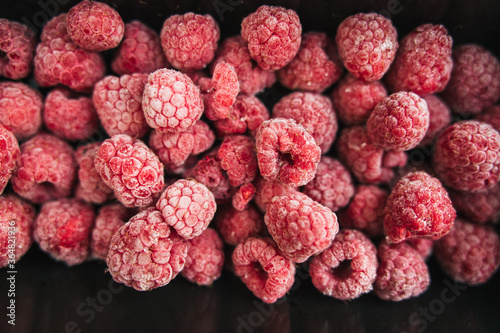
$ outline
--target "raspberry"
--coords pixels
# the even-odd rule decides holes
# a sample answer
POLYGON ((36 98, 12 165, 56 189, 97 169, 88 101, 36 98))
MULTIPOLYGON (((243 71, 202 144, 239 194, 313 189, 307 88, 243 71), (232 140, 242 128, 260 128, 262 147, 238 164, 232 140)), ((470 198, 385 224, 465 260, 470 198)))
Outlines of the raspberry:
POLYGON ((295 56, 300 48, 301 42, 302 27, 298 15, 294 10, 276 6, 270 6, 264 5, 259 7, 256 11, 244 18, 241 24, 241 36, 248 44, 248 48, 251 56, 263 70, 277 70, 282 68, 288 64, 295 56))
POLYGON ((101 2, 95 1, 83 0, 69 10, 66 18, 68 34, 73 42, 83 49, 90 51, 105 51, 117 47, 120 43, 124 35, 124 23, 118 12, 106 4, 101 2))
POLYGON ((258 163, 261 174, 265 179, 272 180, 280 180, 284 185, 293 186, 299 186, 304 185, 314 178, 317 166, 321 157, 321 149, 314 139, 306 130, 303 126, 297 123, 292 119, 278 118, 265 121, 259 126, 256 135, 256 147, 258 163))
POLYGON ((459 121, 447 127, 438 138, 435 145, 435 150, 432 157, 433 165, 436 173, 445 185, 457 190, 473 192, 479 191, 483 191, 495 185, 500 180, 499 176, 500 172, 500 134, 488 124, 473 120, 467 121, 459 121))
POLYGON ((423 98, 426 102, 428 107, 429 113, 429 126, 424 137, 420 143, 419 146, 427 145, 435 143, 436 138, 441 131, 450 124, 451 120, 451 112, 448 106, 436 95, 427 95, 423 98))
POLYGON ((216 216, 215 224, 224 242, 232 246, 236 246, 250 237, 261 235, 264 228, 264 223, 263 216, 252 206, 248 206, 244 209, 240 211, 231 206, 225 206, 216 216))
POLYGON ((292 261, 284 257, 274 242, 268 238, 262 238, 250 237, 236 247, 232 255, 232 261, 234 265, 235 272, 254 295, 266 303, 273 303, 286 294, 293 285, 295 272, 295 266, 292 261))
POLYGON ((172 133, 185 131, 197 121, 201 116, 203 112, 203 104, 199 90, 188 76, 175 70, 165 69, 159 69, 149 75, 144 90, 142 102, 142 108, 147 122, 149 126, 161 132, 170 132, 172 133))
POLYGON ((220 277, 224 261, 223 243, 216 231, 214 229, 208 228, 198 236, 186 242, 188 248, 185 266, 181 273, 188 280, 199 285, 211 285, 214 281, 220 277))
POLYGON ((22 144, 20 148, 21 152, 18 167, 15 171, 11 180, 14 191, 22 197, 38 204, 54 199, 65 197, 71 194, 76 174, 76 163, 73 150, 68 144, 55 136, 44 133, 40 133, 22 144))
POLYGON ((394 92, 403 91, 409 91, 422 96, 440 92, 444 90, 450 78, 453 63, 452 56, 452 39, 443 25, 422 24, 414 29, 400 41, 400 45, 393 64, 387 74, 387 84, 389 89, 394 92))
POLYGON ((453 52, 453 67, 450 80, 442 96, 453 111, 464 115, 475 114, 479 113, 499 100, 500 96, 500 62, 491 52, 478 45, 472 44, 467 44, 455 48, 453 52))
POLYGON ((228 117, 232 107, 239 92, 239 84, 237 74, 232 66, 225 62, 220 62, 214 67, 213 76, 210 82, 209 92, 205 94, 204 98, 205 106, 205 114, 209 120, 213 120, 224 119, 228 117))
POLYGON ((56 88, 48 93, 46 97, 44 108, 43 118, 46 128, 62 139, 71 141, 80 140, 84 140, 91 136, 97 129, 99 121, 91 99, 83 96, 77 95, 64 88, 56 88))
POLYGON ((119 75, 138 73, 150 73, 158 69, 167 67, 168 65, 163 51, 158 33, 140 21, 135 20, 125 24, 124 38, 111 64, 112 70, 119 75))
POLYGON ((108 135, 112 136, 118 134, 126 134, 136 138, 143 138, 150 129, 146 122, 142 108, 142 101, 144 88, 147 81, 148 74, 138 74, 125 74, 120 77, 112 76, 107 76, 95 84, 92 97, 93 102, 102 125, 108 135))
POLYGON ((0 82, 0 123, 6 126, 12 130, 17 139, 22 140, 30 137, 37 133, 41 127, 42 119, 41 111, 43 106, 42 96, 39 92, 20 82, 0 82))
POLYGON ((428 259, 432 253, 433 249, 434 242, 432 239, 426 238, 411 238, 406 241, 414 250, 415 250, 419 253, 424 260, 428 259))
POLYGON ((32 231, 35 218, 35 209, 28 203, 13 195, 4 195, 0 197, 0 210, 3 214, 0 214, 0 268, 5 267, 13 263, 18 262, 31 246, 32 242, 32 231), (8 241, 14 237, 15 241, 14 248, 12 248, 12 241, 8 241))
POLYGON ((226 171, 231 185, 235 187, 252 182, 258 172, 257 159, 255 149, 255 144, 252 138, 242 135, 234 135, 230 136, 226 136, 221 144, 217 154, 221 164, 222 169, 226 171))
POLYGON ((274 197, 284 194, 296 192, 300 188, 284 185, 278 181, 267 180, 259 176, 256 180, 255 185, 257 193, 255 200, 255 202, 262 212, 266 212, 269 204, 274 197))
POLYGON ((331 101, 328 97, 316 93, 304 92, 294 92, 281 98, 279 102, 274 105, 273 110, 273 118, 289 118, 294 120, 305 128, 308 133, 312 135, 317 144, 320 146, 322 153, 328 152, 335 138, 338 127, 336 115, 331 101))
POLYGON ((500 219, 500 185, 498 183, 485 191, 477 192, 466 192, 450 190, 449 194, 454 206, 457 211, 467 217, 472 222, 477 224, 492 223, 497 223, 500 219))
POLYGON ((35 222, 33 234, 34 239, 39 245, 41 249, 55 259, 63 262, 70 266, 79 264, 87 260, 89 253, 89 248, 91 229, 94 223, 95 214, 92 206, 81 202, 76 199, 64 198, 59 200, 47 202, 43 204, 35 222))
POLYGON ((489 107, 483 112, 475 116, 474 119, 480 121, 490 124, 494 129, 500 132, 500 105, 496 105, 489 107))
POLYGON ((317 254, 329 247, 332 241, 339 230, 336 215, 328 208, 316 202, 303 193, 297 192, 293 192, 277 196, 272 199, 264 216, 264 220, 269 232, 285 256, 297 263, 301 263, 307 260, 309 257, 317 254))
POLYGON ((207 228, 215 213, 217 207, 214 196, 210 190, 202 184, 192 179, 181 179, 166 188, 157 201, 156 208, 161 211, 166 223, 176 230, 179 235, 185 239, 191 239, 199 235, 207 228))
POLYGON ((0 124, 0 194, 2 194, 10 179, 13 171, 17 165, 20 154, 19 144, 12 131, 0 124))
POLYGON ((399 92, 390 95, 377 104, 367 120, 367 132, 370 139, 377 145, 387 150, 407 151, 417 146, 424 137, 429 126, 429 113, 427 105, 424 99, 413 93, 409 92, 399 92))
POLYGON ((391 244, 382 243, 378 248, 379 266, 377 270, 377 277, 374 286, 375 295, 384 300, 399 301, 420 295, 427 289, 430 282, 430 278, 428 268, 420 254, 407 243, 391 244))
POLYGON ((25 25, 17 22, 7 20, 2 18, 0 21, 0 51, 2 55, 0 58, 0 75, 13 80, 23 79, 29 75, 33 66, 33 58, 36 44, 35 33, 25 25))
POLYGON ((253 184, 252 183, 248 183, 239 187, 237 191, 234 195, 232 199, 232 206, 237 210, 241 211, 245 209, 248 205, 248 203, 254 199, 257 194, 256 190, 253 184))
POLYGON ((163 165, 153 151, 146 146, 142 141, 123 134, 118 134, 104 141, 99 148, 96 154, 94 162, 96 169, 101 176, 105 184, 112 188, 117 199, 127 207, 142 207, 149 206, 164 187, 163 165))
POLYGON ((369 82, 381 79, 388 70, 395 57, 398 47, 397 32, 390 20, 381 15, 374 13, 358 13, 343 20, 337 29, 336 39, 339 55, 346 69, 355 77, 363 80, 369 82))
POLYGON ((339 79, 342 73, 343 67, 337 53, 337 49, 335 43, 327 34, 320 32, 309 32, 302 35, 302 42, 299 51, 289 64, 279 70, 278 75, 279 82, 285 87, 292 90, 297 90, 321 93, 339 79))
POLYGON ((373 244, 361 231, 345 229, 339 232, 336 236, 330 247, 325 250, 320 254, 312 259, 309 268, 309 272, 313 285, 321 292, 326 295, 343 300, 351 300, 371 291, 376 277, 376 271, 378 266, 376 248, 373 244))
POLYGON ((108 254, 106 261, 110 272, 114 280, 140 291, 146 291, 167 285, 184 268, 187 254, 187 244, 165 222, 160 212, 153 208, 149 208, 134 216, 125 225, 121 226, 111 239, 108 254))
POLYGON ((435 256, 438 262, 445 273, 455 280, 461 282, 471 285, 476 285, 484 283, 490 279, 500 265, 500 241, 498 235, 492 227, 484 225, 476 225, 461 219, 457 219, 451 231, 444 237, 435 243, 435 256))
POLYGON ((202 69, 213 60, 217 47, 220 36, 220 32, 217 22, 209 15, 200 15, 189 12, 182 15, 173 15, 166 19, 160 33, 162 47, 168 61, 175 69, 186 71, 202 69))
POLYGON ((344 207, 347 206, 354 193, 354 187, 352 179, 348 170, 336 159, 324 155, 319 162, 316 174, 312 181, 305 185, 303 191, 307 196, 335 212, 344 207))

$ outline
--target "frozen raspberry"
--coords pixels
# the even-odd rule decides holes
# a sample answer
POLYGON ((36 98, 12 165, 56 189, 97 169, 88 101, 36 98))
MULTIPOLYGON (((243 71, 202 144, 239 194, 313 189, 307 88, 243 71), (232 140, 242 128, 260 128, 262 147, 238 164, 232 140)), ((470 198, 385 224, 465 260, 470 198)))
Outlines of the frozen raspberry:
POLYGON ((12 175, 12 173, 18 162, 20 154, 19 144, 12 131, 0 124, 0 194, 2 194, 12 175))
POLYGON ((260 235, 264 228, 264 222, 263 215, 252 206, 250 205, 240 211, 231 206, 227 205, 221 211, 217 213, 215 220, 215 224, 224 242, 230 245, 235 246, 241 243, 250 237, 260 235))
POLYGON ((301 186, 306 184, 313 179, 319 162, 321 157, 321 149, 314 139, 306 130, 303 126, 297 123, 293 119, 275 118, 263 122, 258 129, 256 135, 256 147, 258 163, 261 174, 265 179, 272 180, 279 180, 284 184, 290 186, 301 186))
POLYGON ((342 300, 351 300, 371 291, 376 277, 376 272, 378 265, 376 250, 375 245, 361 232, 356 230, 344 229, 339 232, 330 246, 320 254, 312 259, 309 268, 309 272, 312 282, 317 289, 324 294, 342 300))
POLYGON ((94 209, 91 205, 83 203, 76 199, 64 198, 59 200, 47 202, 43 204, 35 222, 33 234, 34 239, 39 245, 41 249, 57 260, 65 262, 69 266, 77 265, 85 261, 89 256, 89 249, 91 229, 94 223, 95 217, 94 209))
POLYGON ((351 75, 362 80, 369 82, 381 79, 388 70, 395 57, 398 47, 397 32, 390 20, 381 15, 374 13, 359 13, 348 17, 342 21, 337 30, 336 39, 339 55, 344 65, 351 75))
POLYGON ((221 166, 227 173, 231 186, 236 187, 253 181, 258 171, 257 160, 254 141, 250 137, 242 135, 234 135, 230 136, 226 136, 222 142, 218 151, 218 157, 220 160, 221 166))
POLYGON ((18 164, 18 168, 15 170, 11 180, 14 191, 22 197, 29 200, 34 203, 43 203, 49 200, 65 197, 71 194, 76 174, 76 163, 73 150, 68 144, 55 136, 41 132, 20 146, 21 153, 18 164))
POLYGON ((363 125, 367 121, 370 114, 377 104, 387 97, 387 92, 383 84, 379 81, 366 82, 347 74, 335 87, 332 93, 332 100, 339 119, 344 125, 363 125))
POLYGON ((257 195, 255 199, 255 202, 262 212, 266 212, 269 204, 274 197, 284 194, 296 192, 300 188, 284 185, 278 181, 271 180, 267 180, 261 177, 258 177, 255 182, 256 192, 257 190, 257 195))
POLYGON ((426 260, 429 258, 433 251, 434 240, 427 238, 411 238, 405 241, 420 254, 423 259, 426 260))
POLYGON ((300 48, 301 42, 302 27, 298 15, 294 10, 283 7, 262 5, 256 11, 244 18, 241 24, 241 36, 248 44, 248 48, 251 56, 263 70, 277 70, 282 68, 288 64, 295 56, 300 48))
POLYGON ((494 129, 500 132, 500 105, 495 105, 488 108, 483 112, 475 116, 474 119, 480 121, 490 124, 494 129))
POLYGON ((170 282, 184 268, 187 254, 187 245, 164 220, 160 212, 153 208, 149 208, 134 216, 125 225, 121 226, 111 239, 108 254, 106 261, 110 272, 114 280, 140 291, 145 291, 164 286, 170 282))
POLYGON ((251 183, 246 183, 248 184, 241 185, 233 196, 232 199, 232 206, 237 210, 242 211, 248 206, 249 202, 253 200, 257 194, 256 190, 253 184, 251 183))
POLYGON ((135 20, 126 24, 123 40, 111 64, 112 70, 118 75, 138 73, 150 73, 158 69, 167 67, 168 65, 163 51, 158 33, 140 21, 135 20))
POLYGON ((473 120, 467 121, 459 121, 447 127, 438 138, 435 145, 435 150, 432 159, 434 168, 436 173, 445 185, 457 190, 473 192, 479 191, 483 191, 495 185, 500 179, 500 134, 488 124, 473 120))
POLYGON ((467 192, 450 190, 449 194, 455 208, 458 212, 462 214, 470 220, 470 222, 478 224, 491 223, 497 223, 500 219, 500 184, 496 184, 485 191, 475 192, 467 192))
POLYGON ((284 256, 274 242, 268 238, 264 238, 250 237, 236 247, 232 255, 232 260, 235 272, 254 295, 266 303, 273 303, 286 294, 292 286, 294 282, 295 268, 295 264, 284 256))
POLYGON ((160 33, 162 47, 168 61, 175 69, 186 71, 202 69, 213 60, 217 47, 220 36, 219 26, 215 20, 209 15, 200 15, 189 12, 182 15, 173 15, 166 19, 160 33))
POLYGON ((220 62, 214 67, 213 76, 208 87, 203 88, 209 88, 208 94, 207 92, 204 97, 205 109, 205 114, 209 120, 213 120, 224 119, 228 117, 231 111, 231 109, 240 90, 239 85, 238 78, 234 68, 226 62, 220 62))
POLYGON ((124 35, 125 28, 124 23, 118 12, 106 4, 101 2, 95 1, 83 0, 69 10, 66 18, 68 34, 74 43, 83 49, 96 52, 108 50, 117 47, 120 43, 124 35))
POLYGON ((404 91, 410 91, 422 96, 440 92, 444 90, 450 78, 453 63, 452 56, 452 39, 443 25, 424 24, 417 27, 402 39, 393 64, 387 74, 386 80, 388 88, 393 92, 404 91))
POLYGON ((2 55, 0 58, 0 75, 13 80, 23 79, 29 75, 33 66, 33 60, 36 43, 35 37, 35 33, 25 25, 17 22, 7 20, 2 18, 0 21, 0 54, 2 55))
POLYGON ((339 230, 336 215, 328 208, 316 202, 303 193, 297 192, 293 192, 277 196, 272 199, 264 216, 264 220, 269 232, 285 256, 298 263, 302 263, 310 257, 319 253, 329 247, 332 241, 339 230))
POLYGON ((435 143, 437 137, 440 132, 450 124, 451 120, 451 113, 450 109, 442 99, 436 95, 427 95, 422 98, 426 101, 429 112, 429 126, 424 137, 419 145, 421 146, 435 143))
POLYGON ((402 243, 389 245, 383 242, 378 248, 379 266, 377 270, 377 277, 374 286, 375 295, 384 300, 395 301, 399 301, 420 295, 429 287, 430 279, 428 268, 420 254, 407 243, 402 243))
POLYGON ((43 107, 43 103, 41 94, 24 83, 18 82, 0 82, 0 123, 6 126, 13 131, 16 138, 20 140, 28 138, 32 136, 38 132, 42 123, 42 116, 41 111, 43 107))
POLYGON ((19 261, 22 257, 29 249, 32 243, 32 231, 35 218, 35 209, 28 203, 13 195, 4 195, 0 197, 0 226, 0 268, 6 267, 10 264, 14 264, 19 261), (16 241, 12 245, 12 236, 16 241))

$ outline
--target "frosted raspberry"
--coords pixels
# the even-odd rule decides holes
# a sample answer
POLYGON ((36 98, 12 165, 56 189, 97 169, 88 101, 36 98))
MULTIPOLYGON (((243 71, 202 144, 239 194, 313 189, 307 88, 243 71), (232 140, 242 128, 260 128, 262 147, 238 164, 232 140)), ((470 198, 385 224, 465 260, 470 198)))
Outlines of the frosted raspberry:
POLYGON ((214 67, 213 74, 209 87, 209 91, 204 95, 205 113, 208 119, 213 120, 224 119, 228 117, 231 111, 231 109, 240 90, 239 85, 238 78, 234 68, 226 62, 220 62, 214 67))
POLYGON ((232 199, 232 206, 237 210, 241 211, 245 209, 248 205, 255 197, 257 194, 255 187, 252 183, 246 183, 248 184, 241 185, 233 196, 232 199))
POLYGON ((124 23, 118 12, 106 4, 101 2, 95 1, 83 0, 69 10, 66 18, 68 34, 74 43, 83 49, 90 51, 105 51, 117 47, 120 43, 124 35, 125 28, 124 23))
POLYGON ((218 156, 221 166, 227 173, 231 186, 236 187, 253 181, 258 171, 257 159, 255 149, 255 144, 252 138, 242 135, 234 135, 230 136, 226 136, 222 142, 218 151, 218 156))
POLYGON ((259 168, 262 176, 269 180, 279 180, 284 184, 290 186, 299 186, 304 185, 314 178, 317 166, 321 157, 321 149, 314 139, 306 130, 303 126, 297 123, 293 119, 275 118, 263 122, 258 129, 256 135, 256 149, 259 168))
POLYGON ((213 60, 217 47, 220 36, 219 26, 215 20, 209 15, 200 15, 189 12, 182 15, 173 15, 166 19, 160 32, 161 44, 167 59, 174 68, 185 71, 202 69, 213 60))
POLYGON ((41 111, 43 106, 42 96, 39 92, 20 82, 0 82, 0 123, 6 126, 12 130, 17 139, 22 140, 30 137, 37 133, 41 127, 42 119, 41 111))
POLYGON ((34 203, 43 203, 49 200, 65 197, 71 194, 76 174, 76 163, 73 150, 68 144, 55 136, 41 132, 20 146, 21 153, 18 164, 18 168, 15 170, 11 180, 14 191, 22 197, 29 200, 34 203))
POLYGON ((215 224, 224 242, 230 245, 235 246, 243 242, 248 238, 262 234, 264 227, 264 222, 263 215, 250 205, 242 210, 236 210, 234 207, 227 205, 221 211, 217 213, 215 220, 215 224))
POLYGON ((381 15, 374 13, 358 13, 343 20, 337 29, 336 39, 339 55, 346 69, 355 77, 363 80, 369 82, 381 79, 388 70, 395 57, 398 47, 397 32, 390 20, 381 15))
POLYGON ((267 180, 261 177, 258 177, 255 182, 255 186, 257 191, 257 195, 255 199, 255 202, 262 212, 266 212, 269 204, 274 197, 284 194, 296 192, 300 188, 284 185, 278 181, 271 180, 267 180))
POLYGON ((330 99, 320 94, 307 92, 294 92, 281 98, 273 107, 273 118, 289 118, 294 120, 305 128, 308 133, 312 135, 317 144, 320 146, 322 153, 327 153, 333 142, 338 129, 337 118, 330 99))
POLYGON ((0 124, 0 194, 2 194, 12 175, 12 173, 17 164, 20 154, 19 144, 12 131, 0 124))
POLYGON ((436 95, 427 95, 423 98, 426 102, 428 107, 429 113, 429 126, 424 137, 419 145, 421 146, 435 143, 437 137, 440 132, 450 124, 451 120, 451 113, 450 109, 442 99, 436 95))
POLYGON ((36 44, 35 33, 25 25, 20 23, 2 18, 0 21, 0 52, 2 55, 0 58, 0 75, 10 79, 17 80, 27 77, 30 73, 33 66, 33 58, 36 44))
POLYGON ((473 224, 461 219, 457 219, 451 231, 444 237, 435 243, 435 256, 438 262, 445 273, 455 280, 461 282, 471 285, 476 285, 484 283, 490 279, 500 265, 500 241, 498 235, 493 228, 489 226, 473 224))
POLYGON ((312 282, 317 289, 324 294, 342 300, 351 300, 371 291, 376 277, 376 272, 378 265, 376 250, 375 245, 361 232, 356 230, 344 229, 339 232, 330 246, 320 254, 312 259, 309 268, 309 272, 312 282))
POLYGON ((59 200, 47 202, 43 204, 35 222, 33 234, 34 239, 39 245, 41 249, 55 259, 63 262, 70 266, 79 264, 87 260, 89 253, 89 248, 91 229, 94 223, 95 215, 92 205, 81 203, 78 199, 64 198, 59 200))
POLYGON ((236 247, 232 255, 232 260, 235 272, 254 295, 266 303, 273 303, 286 294, 293 285, 295 272, 295 264, 284 256, 274 242, 268 238, 262 238, 250 237, 236 247))
POLYGON ((298 15, 294 10, 282 7, 262 5, 256 11, 244 18, 241 24, 241 36, 248 44, 248 48, 251 56, 263 70, 277 70, 287 65, 295 56, 300 48, 302 28, 298 15))
POLYGON ((303 193, 297 192, 293 192, 277 196, 272 199, 264 216, 264 220, 269 232, 285 256, 298 263, 306 261, 309 257, 317 254, 329 247, 332 241, 339 230, 336 215, 328 208, 316 202, 303 193))
POLYGON ((500 105, 496 105, 489 107, 483 112, 475 116, 474 119, 483 122, 490 124, 494 129, 500 132, 500 105))
POLYGON ((423 259, 426 260, 429 258, 433 251, 434 240, 427 238, 411 238, 405 241, 420 254, 423 259))
POLYGON ((134 216, 113 235, 110 242, 108 254, 106 261, 110 272, 114 280, 140 291, 146 291, 167 285, 184 268, 187 254, 187 245, 164 220, 160 212, 153 208, 149 208, 134 216))
POLYGON ((467 192, 450 190, 449 193, 450 197, 457 212, 462 214, 470 220, 470 222, 478 224, 491 223, 497 223, 500 219, 500 185, 496 184, 485 191, 475 192, 467 192))
POLYGON ((500 134, 488 124, 473 120, 467 121, 459 121, 447 127, 438 138, 435 145, 435 150, 432 159, 435 171, 444 184, 454 189, 473 192, 485 190, 495 185, 500 180, 499 176, 500 172, 500 134))

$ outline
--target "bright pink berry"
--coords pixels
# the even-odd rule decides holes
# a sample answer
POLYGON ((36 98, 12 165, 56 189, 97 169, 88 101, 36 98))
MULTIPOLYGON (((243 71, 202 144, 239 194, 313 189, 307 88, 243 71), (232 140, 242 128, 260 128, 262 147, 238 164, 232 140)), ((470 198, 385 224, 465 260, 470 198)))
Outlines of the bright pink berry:
POLYGON ((218 157, 220 160, 221 166, 227 173, 231 186, 236 187, 253 181, 258 171, 257 158, 255 150, 255 144, 253 139, 247 136, 241 135, 234 135, 230 136, 226 136, 222 142, 218 151, 218 157))
POLYGON ((490 124, 493 128, 499 132, 500 132, 500 105, 495 105, 490 107, 489 107, 483 112, 475 116, 474 119, 483 122, 490 124))
POLYGON ((467 192, 450 190, 449 194, 455 208, 458 212, 462 214, 470 220, 470 222, 478 224, 491 223, 497 223, 500 219, 500 186, 498 183, 485 191, 475 192, 467 192))
POLYGON ((0 124, 0 194, 2 194, 10 179, 19 159, 20 154, 20 150, 18 142, 14 135, 12 131, 0 124))
POLYGON ((434 242, 436 242, 434 240, 427 238, 411 238, 406 240, 406 244, 407 242, 411 247, 417 251, 424 260, 427 260, 431 255, 433 251, 434 242))
POLYGON ((231 206, 228 205, 223 207, 221 211, 217 213, 216 217, 215 224, 224 242, 232 246, 236 246, 250 237, 261 235, 264 228, 264 222, 263 215, 252 206, 251 205, 240 211, 231 206))
POLYGON ((427 95, 422 98, 426 101, 429 112, 429 126, 424 137, 420 143, 419 146, 436 143, 435 142, 439 133, 450 124, 451 120, 451 110, 441 98, 436 95, 427 95))
POLYGON ((257 194, 255 187, 252 183, 246 183, 248 184, 241 185, 233 196, 232 199, 232 206, 237 210, 241 211, 245 209, 248 205, 255 197, 257 194))
POLYGON ((209 85, 207 94, 206 92, 204 98, 205 108, 205 115, 211 120, 225 119, 229 116, 232 107, 240 90, 237 74, 233 66, 225 62, 219 62, 215 67, 213 71, 213 75, 209 85))
POLYGON ((262 212, 266 212, 269 204, 274 197, 284 194, 296 192, 300 188, 285 185, 278 181, 271 180, 267 180, 261 177, 258 177, 255 182, 256 192, 257 190, 257 195, 255 199, 255 202, 262 212))
POLYGON ((36 43, 35 33, 25 25, 20 23, 2 18, 0 21, 0 51, 2 55, 0 58, 0 75, 13 80, 23 79, 29 75, 33 67, 33 60, 36 43))

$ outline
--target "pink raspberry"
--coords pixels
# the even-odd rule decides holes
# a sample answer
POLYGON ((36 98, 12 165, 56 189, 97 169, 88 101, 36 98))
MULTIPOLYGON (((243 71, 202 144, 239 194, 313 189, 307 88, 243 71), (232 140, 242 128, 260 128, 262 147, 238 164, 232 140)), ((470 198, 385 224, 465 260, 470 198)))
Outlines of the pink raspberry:
POLYGON ((18 164, 18 168, 15 170, 11 180, 14 191, 22 197, 38 204, 51 200, 68 196, 72 193, 73 184, 76 176, 76 163, 73 149, 65 142, 55 136, 41 132, 20 146, 21 153, 18 164))
POLYGON ((305 128, 308 133, 312 135, 317 144, 320 146, 322 153, 328 152, 335 138, 338 127, 337 118, 330 99, 320 94, 308 92, 294 92, 281 98, 273 107, 273 118, 289 118, 294 120, 305 128))
POLYGON ((94 209, 91 205, 83 203, 76 199, 68 198, 64 198, 59 200, 47 202, 43 204, 35 222, 33 234, 34 239, 39 245, 41 249, 55 259, 63 262, 70 266, 76 265, 85 261, 89 256, 89 248, 91 229, 94 223, 95 217, 94 209))
POLYGON ((222 142, 218 151, 218 156, 222 169, 226 171, 231 185, 235 187, 252 182, 258 172, 257 158, 255 150, 255 143, 250 137, 242 135, 234 135, 230 136, 226 136, 222 142))
POLYGON ((474 119, 483 122, 490 124, 493 128, 499 132, 500 132, 500 104, 496 105, 486 108, 486 110, 479 114, 474 117, 474 119))
POLYGON ((426 101, 429 112, 429 126, 424 137, 420 143, 419 146, 427 145, 435 143, 435 141, 439 133, 450 124, 451 120, 451 113, 450 109, 442 99, 436 95, 427 95, 422 98, 426 101))
POLYGON ((369 82, 381 79, 388 70, 395 57, 398 47, 397 32, 390 20, 381 15, 374 13, 358 13, 343 20, 337 29, 336 39, 339 55, 344 65, 350 74, 365 81, 369 82))
POLYGON ((376 271, 378 266, 376 246, 361 232, 356 230, 344 229, 339 232, 330 246, 320 254, 312 259, 309 268, 309 272, 313 284, 319 291, 328 296, 343 300, 351 300, 371 291, 376 277, 376 271))
POLYGON ((220 36, 219 26, 215 20, 209 15, 200 15, 189 12, 182 15, 173 15, 166 19, 160 33, 162 47, 168 61, 175 68, 183 71, 198 70, 203 68, 213 60, 217 47, 220 36))
POLYGON ((24 83, 18 82, 0 82, 0 123, 6 126, 12 130, 17 139, 21 140, 29 138, 38 132, 42 123, 42 115, 41 111, 43 107, 43 103, 41 94, 24 83))
POLYGON ((10 179, 19 159, 20 153, 19 144, 12 131, 0 124, 0 194, 2 194, 10 179))
POLYGON ((411 238, 406 240, 406 244, 407 243, 420 254, 423 259, 426 260, 429 258, 433 251, 434 240, 427 238, 411 238))
POLYGON ((20 23, 2 18, 0 21, 0 51, 2 55, 0 58, 0 75, 13 80, 17 80, 22 79, 28 76, 32 70, 34 53, 36 44, 35 33, 25 25, 20 23))
POLYGON ((285 194, 297 192, 299 188, 290 186, 284 185, 278 181, 271 180, 267 180, 261 177, 258 177, 255 183, 257 194, 255 202, 262 212, 266 212, 269 205, 271 201, 275 196, 279 196, 285 194))
POLYGON ((256 135, 256 147, 258 163, 261 174, 265 179, 272 180, 279 180, 284 184, 290 186, 301 186, 306 184, 313 179, 319 162, 321 157, 321 149, 312 136, 306 130, 303 126, 297 123, 293 119, 275 118, 263 122, 258 129, 256 135))
POLYGON ((125 29, 123 20, 117 11, 104 3, 96 1, 83 0, 69 10, 66 18, 68 34, 73 42, 83 49, 90 51, 105 51, 117 47, 123 38, 125 29))
POLYGON ((457 190, 473 192, 479 191, 483 191, 495 185, 500 180, 499 176, 500 172, 500 134, 488 124, 473 120, 467 121, 459 121, 447 127, 438 138, 435 145, 435 150, 432 157, 433 165, 436 173, 445 185, 457 190))
POLYGON ((254 295, 266 303, 274 303, 288 292, 294 283, 295 268, 295 264, 284 256, 274 242, 268 238, 264 238, 250 237, 236 247, 232 255, 232 260, 236 275, 240 277, 243 282, 254 295))
POLYGON ((475 192, 467 192, 450 190, 449 194, 455 208, 458 212, 468 218, 472 222, 477 224, 492 223, 497 223, 500 219, 500 184, 496 184, 485 191, 475 192))
POLYGON ((241 211, 245 209, 248 205, 255 197, 257 194, 255 187, 252 183, 246 183, 248 184, 241 185, 233 196, 232 201, 232 206, 237 210, 241 211))
POLYGON ((125 24, 124 38, 111 64, 112 70, 119 75, 138 73, 150 73, 158 69, 169 67, 163 51, 158 33, 140 21, 135 20, 125 24))
POLYGON ((301 42, 302 27, 298 15, 294 10, 283 7, 262 5, 256 11, 244 18, 241 24, 241 36, 248 44, 248 48, 251 56, 263 70, 277 70, 282 68, 288 64, 295 56, 300 48, 301 42))
POLYGON ((305 261, 310 257, 319 253, 329 247, 332 241, 339 230, 339 226, 337 220, 337 216, 328 208, 316 202, 303 193, 297 192, 293 192, 277 196, 272 199, 264 216, 264 220, 269 232, 285 256, 297 263, 301 263, 305 261))
POLYGON ((236 246, 250 237, 261 235, 264 228, 264 222, 263 215, 250 205, 241 211, 234 208, 234 207, 227 205, 216 215, 215 224, 224 242, 232 246, 236 246))
POLYGON ((400 45, 393 64, 387 74, 387 85, 390 90, 394 92, 403 91, 409 91, 422 96, 440 92, 444 90, 450 78, 453 63, 452 56, 452 39, 443 25, 422 24, 414 29, 400 41, 400 45))
POLYGON ((238 78, 234 68, 226 62, 219 62, 214 69, 212 78, 210 82, 209 91, 204 95, 205 111, 205 115, 211 120, 225 119, 229 116, 232 107, 240 90, 239 85, 238 78))
POLYGON ((170 132, 172 133, 184 131, 195 123, 201 116, 203 112, 203 102, 199 90, 188 76, 176 70, 164 69, 159 69, 149 75, 144 90, 142 102, 142 108, 147 122, 149 126, 161 132, 170 132))
POLYGON ((146 291, 167 285, 184 268, 187 254, 187 245, 165 221, 159 211, 151 207, 139 213, 118 229, 111 239, 108 254, 106 261, 110 272, 114 280, 140 291, 146 291))

